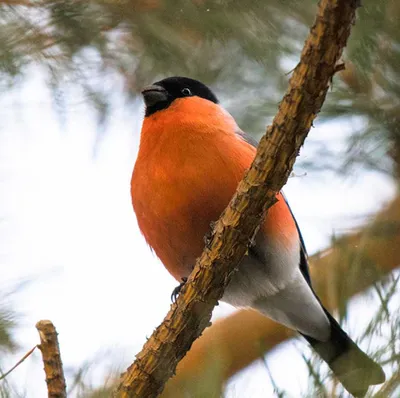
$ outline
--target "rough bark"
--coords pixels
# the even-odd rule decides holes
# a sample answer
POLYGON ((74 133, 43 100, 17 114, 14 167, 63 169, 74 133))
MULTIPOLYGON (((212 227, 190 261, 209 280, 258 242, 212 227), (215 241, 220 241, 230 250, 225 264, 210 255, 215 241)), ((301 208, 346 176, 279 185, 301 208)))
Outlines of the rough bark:
MULTIPOLYGON (((293 336, 293 332, 252 310, 241 310, 227 317, 217 321, 195 342, 185 358, 178 364, 176 376, 169 380, 161 398, 182 398, 186 396, 195 396, 200 389, 208 385, 211 391, 216 394, 226 380, 280 344, 293 336)), ((364 290, 400 266, 400 195, 375 216, 374 220, 358 232, 344 236, 335 241, 329 249, 310 258, 310 269, 314 286, 324 305, 331 310, 339 307, 353 295, 364 290), (344 279, 343 275, 352 276, 344 279)))
POLYGON ((36 327, 39 333, 40 339, 40 344, 38 347, 42 353, 48 393, 49 398, 67 398, 66 389, 66 384, 63 369, 57 335, 57 331, 51 321, 47 320, 37 322, 36 327))
POLYGON ((316 19, 303 49, 300 62, 295 69, 288 88, 273 122, 260 142, 255 160, 239 186, 232 200, 215 225, 210 241, 206 246, 182 292, 162 323, 148 340, 134 362, 122 376, 120 383, 114 395, 118 397, 156 397, 161 393, 167 380, 174 374, 178 363, 185 355, 194 341, 210 323, 212 310, 222 296, 230 277, 245 254, 266 209, 274 203, 276 194, 286 182, 300 148, 324 100, 328 87, 337 67, 337 63, 350 33, 350 28, 355 19, 355 11, 358 4, 358 0, 320 0, 316 19))

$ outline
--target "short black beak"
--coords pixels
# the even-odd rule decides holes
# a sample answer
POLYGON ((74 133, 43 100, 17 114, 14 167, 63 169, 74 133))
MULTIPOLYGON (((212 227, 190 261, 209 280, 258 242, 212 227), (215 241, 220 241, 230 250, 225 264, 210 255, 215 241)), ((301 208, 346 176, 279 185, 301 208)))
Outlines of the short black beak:
POLYGON ((168 100, 168 94, 166 90, 162 87, 157 85, 151 85, 144 88, 143 88, 141 92, 143 96, 145 101, 146 107, 151 107, 155 105, 160 102, 164 102, 168 100))

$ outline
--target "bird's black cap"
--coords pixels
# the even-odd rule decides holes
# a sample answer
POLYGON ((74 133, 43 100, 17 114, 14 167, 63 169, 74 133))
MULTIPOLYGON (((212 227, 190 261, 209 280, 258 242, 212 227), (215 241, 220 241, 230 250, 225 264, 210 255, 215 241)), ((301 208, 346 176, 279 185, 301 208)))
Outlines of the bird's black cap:
POLYGON ((145 116, 149 116, 158 111, 167 108, 175 99, 184 97, 197 96, 218 104, 219 101, 213 92, 204 84, 196 80, 190 78, 177 76, 167 78, 154 83, 153 85, 145 87, 142 92, 146 106, 145 116))

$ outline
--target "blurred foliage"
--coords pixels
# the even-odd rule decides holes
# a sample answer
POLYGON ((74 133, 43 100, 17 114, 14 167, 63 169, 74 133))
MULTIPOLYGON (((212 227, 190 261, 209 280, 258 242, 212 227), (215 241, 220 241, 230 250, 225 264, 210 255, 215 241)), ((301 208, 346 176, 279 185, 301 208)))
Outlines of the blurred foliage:
POLYGON ((0 302, 0 351, 4 353, 5 352, 12 352, 16 348, 16 344, 12 336, 13 329, 16 325, 15 314, 12 309, 8 308, 4 303, 0 302))
MULTIPOLYGON (((17 326, 18 316, 13 307, 13 300, 16 293, 25 286, 25 283, 21 283, 7 289, 3 287, 2 292, 0 295, 0 376, 9 370, 5 368, 4 360, 8 354, 14 353, 18 347, 17 343, 14 337, 14 333, 17 326)), ((18 397, 19 394, 13 385, 6 379, 0 381, 0 398, 5 398, 18 397)))
MULTIPOLYGON (((81 1, 12 0, 0 2, 0 71, 3 91, 27 73, 29 65, 41 65, 47 73, 49 85, 53 88, 55 97, 68 94, 70 85, 78 85, 104 118, 107 113, 111 96, 117 90, 116 81, 122 82, 123 90, 120 94, 129 99, 136 95, 141 87, 157 79, 171 75, 189 75, 212 85, 244 129, 257 135, 263 132, 267 121, 274 115, 292 69, 296 62, 316 9, 316 0, 257 0, 252 2, 228 0, 211 1, 205 0, 99 0, 81 1)), ((323 110, 324 120, 341 117, 352 118, 361 117, 361 127, 349 138, 348 152, 343 167, 358 163, 392 174, 394 161, 396 177, 400 174, 399 92, 400 32, 399 28, 400 4, 394 0, 364 0, 344 58, 351 61, 346 70, 337 78, 323 110)), ((321 143, 320 152, 322 161, 313 166, 329 166, 329 155, 335 155, 321 143)))
POLYGON ((25 281, 7 288, 3 286, 2 291, 0 295, 0 359, 2 354, 11 353, 15 351, 18 347, 18 346, 13 336, 16 328, 17 327, 18 315, 13 308, 13 301, 17 293, 27 285, 25 281))
POLYGON ((123 370, 119 365, 115 367, 115 363, 118 363, 118 356, 115 352, 105 350, 97 353, 93 358, 88 360, 77 369, 66 369, 66 374, 69 381, 67 395, 79 398, 107 398, 111 396, 115 384, 123 370), (99 378, 101 381, 99 384, 99 378))
POLYGON ((347 165, 358 163, 383 171, 400 178, 400 81, 399 77, 400 53, 400 32, 398 28, 400 21, 400 2, 393 0, 380 1, 382 2, 363 1, 363 6, 359 11, 357 24, 353 31, 345 57, 347 65, 346 70, 340 74, 340 79, 336 79, 334 91, 328 96, 323 115, 325 118, 362 116, 363 122, 350 138, 346 160, 347 165))

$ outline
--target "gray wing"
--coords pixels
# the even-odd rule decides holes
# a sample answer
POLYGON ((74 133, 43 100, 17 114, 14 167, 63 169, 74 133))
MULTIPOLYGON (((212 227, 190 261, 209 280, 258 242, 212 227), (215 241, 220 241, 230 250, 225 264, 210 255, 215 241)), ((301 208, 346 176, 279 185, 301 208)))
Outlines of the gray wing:
MULTIPOLYGON (((308 264, 308 256, 303 238, 299 227, 296 219, 284 194, 282 194, 295 222, 300 241, 300 262, 299 267, 304 277, 311 287, 311 281, 309 269, 308 264)), ((235 132, 239 137, 257 149, 258 141, 254 137, 246 133, 240 129, 235 132)), ((257 253, 253 250, 253 254, 257 257, 257 253)), ((252 252, 252 249, 249 250, 252 252)))
POLYGON ((254 147, 257 148, 258 144, 258 141, 252 136, 244 132, 240 129, 239 128, 236 132, 237 135, 242 139, 254 147))

